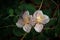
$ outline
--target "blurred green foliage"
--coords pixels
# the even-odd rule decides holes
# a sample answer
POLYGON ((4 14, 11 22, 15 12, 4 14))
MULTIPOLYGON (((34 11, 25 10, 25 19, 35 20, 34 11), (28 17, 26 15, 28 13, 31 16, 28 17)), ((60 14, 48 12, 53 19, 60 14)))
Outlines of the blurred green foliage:
POLYGON ((8 9, 8 12, 10 16, 13 16, 14 14, 14 10, 12 9, 8 9))
POLYGON ((42 0, 34 0, 35 5, 36 4, 40 4, 42 0))
MULTIPOLYGON (((22 15, 24 10, 27 10, 31 13, 29 14, 33 14, 37 9, 38 11, 39 5, 40 5, 42 0, 0 0, 0 40, 19 40, 24 36, 25 32, 24 33, 23 29, 18 28, 16 25, 16 23, 20 15, 21 16, 22 15)), ((32 29, 30 33, 27 34, 24 38, 24 40, 60 40, 60 15, 59 2, 58 0, 54 1, 56 0, 43 0, 43 2, 41 10, 42 10, 44 14, 48 15, 50 18, 50 22, 45 25, 44 28, 41 33, 38 33, 34 31, 36 30, 32 29), (56 6, 56 4, 57 4, 57 5, 56 6)))
POLYGON ((13 31, 14 35, 18 36, 22 36, 25 32, 23 30, 16 27, 16 28, 13 29, 13 31))

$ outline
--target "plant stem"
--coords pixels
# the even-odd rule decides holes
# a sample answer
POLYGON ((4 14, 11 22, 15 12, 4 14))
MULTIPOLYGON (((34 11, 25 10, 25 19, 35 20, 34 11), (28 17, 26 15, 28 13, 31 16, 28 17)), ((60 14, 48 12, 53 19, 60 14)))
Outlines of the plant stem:
POLYGON ((42 1, 40 5, 39 10, 41 9, 43 2, 43 0, 42 1))
POLYGON ((11 26, 9 27, 14 27, 16 25, 6 25, 8 26, 0 27, 1 28, 5 28, 11 26))
POLYGON ((20 40, 23 40, 24 38, 27 34, 26 32, 20 40))
POLYGON ((55 1, 51 0, 56 6, 57 4, 55 1))

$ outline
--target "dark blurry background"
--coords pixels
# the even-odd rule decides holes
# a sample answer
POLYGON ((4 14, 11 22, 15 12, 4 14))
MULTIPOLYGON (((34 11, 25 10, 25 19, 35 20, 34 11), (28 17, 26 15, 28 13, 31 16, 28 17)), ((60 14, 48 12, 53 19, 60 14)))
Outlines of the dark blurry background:
MULTIPOLYGON (((19 17, 19 15, 23 14, 22 11, 25 10, 29 10, 30 14, 32 14, 37 10, 38 10, 42 0, 0 0, 0 40, 20 40, 23 36, 25 33, 22 29, 20 29, 15 25, 19 17)), ((43 3, 41 9, 42 10, 44 14, 48 15, 50 18, 51 19, 49 23, 45 25, 43 31, 40 33, 36 33, 34 29, 32 30, 31 31, 31 32, 26 35, 24 39, 25 40, 60 40, 60 10, 59 6, 60 8, 60 4, 59 0, 54 1, 56 0, 43 0, 43 3)))

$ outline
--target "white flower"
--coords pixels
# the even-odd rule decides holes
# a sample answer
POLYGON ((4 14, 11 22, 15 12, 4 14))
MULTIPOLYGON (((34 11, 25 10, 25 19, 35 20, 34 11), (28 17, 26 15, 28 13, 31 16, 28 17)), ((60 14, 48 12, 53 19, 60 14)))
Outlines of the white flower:
POLYGON ((34 16, 30 15, 29 16, 29 11, 25 11, 22 17, 24 18, 18 20, 16 24, 18 26, 16 27, 22 28, 23 26, 23 30, 28 33, 29 33, 32 27, 32 26, 36 26, 34 28, 36 32, 41 32, 43 28, 43 25, 49 22, 49 17, 47 15, 43 14, 44 13, 40 10, 38 10, 32 15, 34 16))
POLYGON ((44 13, 40 10, 37 10, 33 15, 34 21, 35 23, 33 24, 36 24, 34 28, 36 31, 37 32, 41 32, 43 28, 43 25, 49 22, 49 17, 47 15, 43 14, 44 13))
POLYGON ((30 18, 29 11, 25 11, 22 17, 24 18, 19 19, 16 24, 18 26, 16 27, 22 28, 23 26, 23 30, 28 33, 29 33, 32 27, 31 28, 30 22, 30 18))

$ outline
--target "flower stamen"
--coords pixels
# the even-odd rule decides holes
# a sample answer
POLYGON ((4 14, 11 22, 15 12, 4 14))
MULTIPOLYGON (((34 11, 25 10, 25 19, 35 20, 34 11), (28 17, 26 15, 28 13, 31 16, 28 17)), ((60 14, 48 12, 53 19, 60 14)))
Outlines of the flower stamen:
POLYGON ((26 17, 22 20, 24 20, 24 24, 29 24, 29 19, 30 18, 26 17))
POLYGON ((41 23, 41 21, 44 20, 40 17, 42 16, 37 16, 36 21, 36 23, 41 23))

